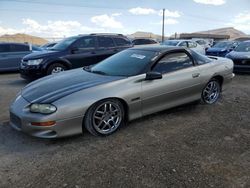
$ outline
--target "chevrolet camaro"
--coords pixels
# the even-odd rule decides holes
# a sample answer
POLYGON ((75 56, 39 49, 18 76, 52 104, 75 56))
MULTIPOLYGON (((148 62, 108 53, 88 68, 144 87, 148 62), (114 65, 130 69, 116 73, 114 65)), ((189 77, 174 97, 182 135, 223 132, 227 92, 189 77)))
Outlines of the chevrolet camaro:
POLYGON ((10 107, 10 125, 17 130, 22 131, 32 136, 44 138, 54 138, 68 136, 82 133, 84 129, 95 135, 108 135, 114 132, 128 121, 148 115, 166 109, 201 99, 204 104, 214 104, 219 98, 221 93, 228 85, 234 76, 233 72, 233 64, 232 60, 226 58, 212 57, 208 58, 189 49, 178 47, 153 46, 151 47, 140 47, 127 49, 112 56, 93 66, 71 70, 45 77, 29 84, 20 91, 10 107))

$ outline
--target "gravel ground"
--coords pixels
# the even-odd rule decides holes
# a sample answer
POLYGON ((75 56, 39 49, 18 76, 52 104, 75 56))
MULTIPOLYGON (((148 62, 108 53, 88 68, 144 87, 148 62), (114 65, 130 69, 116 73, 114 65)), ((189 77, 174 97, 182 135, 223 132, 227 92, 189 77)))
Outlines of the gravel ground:
POLYGON ((214 105, 191 104, 165 111, 131 122, 113 135, 106 137, 95 137, 87 133, 82 136, 53 140, 45 140, 30 137, 14 130, 8 124, 8 106, 20 88, 27 84, 16 74, 2 74, 0 78, 0 177, 0 187, 70 187, 74 188, 85 187, 185 187, 250 187, 250 75, 237 75, 233 81, 229 90, 224 93, 222 99, 214 105))

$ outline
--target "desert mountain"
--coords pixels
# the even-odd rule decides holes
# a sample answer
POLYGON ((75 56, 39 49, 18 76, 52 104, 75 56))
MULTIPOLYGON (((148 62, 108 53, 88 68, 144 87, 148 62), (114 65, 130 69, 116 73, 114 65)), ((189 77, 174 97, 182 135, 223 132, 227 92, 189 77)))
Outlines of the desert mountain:
POLYGON ((22 43, 26 42, 38 45, 41 45, 47 43, 48 41, 42 38, 30 35, 24 34, 19 34, 7 35, 8 34, 0 36, 0 42, 18 42, 22 43))

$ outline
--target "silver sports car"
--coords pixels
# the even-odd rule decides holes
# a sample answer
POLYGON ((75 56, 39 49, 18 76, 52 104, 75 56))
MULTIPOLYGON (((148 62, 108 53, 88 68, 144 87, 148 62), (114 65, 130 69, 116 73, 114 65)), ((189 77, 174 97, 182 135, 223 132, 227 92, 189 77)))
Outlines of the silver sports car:
POLYGON ((82 133, 85 127, 92 135, 108 135, 112 133, 128 121, 153 113, 197 100, 202 99, 203 103, 212 104, 216 102, 220 96, 221 91, 225 89, 234 76, 233 72, 233 63, 230 59, 214 57, 207 57, 190 50, 179 47, 172 47, 157 46, 153 47, 141 47, 128 49, 110 57, 90 68, 82 68, 68 71, 43 78, 31 83, 21 90, 13 102, 10 107, 10 124, 17 130, 22 131, 35 137, 48 138, 63 137, 82 133))

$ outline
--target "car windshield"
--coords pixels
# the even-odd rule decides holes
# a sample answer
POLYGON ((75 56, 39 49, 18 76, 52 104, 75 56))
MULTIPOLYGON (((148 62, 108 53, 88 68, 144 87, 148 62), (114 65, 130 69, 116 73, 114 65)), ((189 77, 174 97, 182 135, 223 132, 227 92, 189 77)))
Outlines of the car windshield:
POLYGON ((67 49, 68 47, 69 46, 79 38, 78 36, 73 36, 75 37, 70 37, 65 39, 61 41, 51 48, 49 49, 52 50, 61 51, 67 49))
POLYGON ((179 41, 175 41, 167 40, 169 41, 164 41, 163 43, 164 45, 173 46, 178 46, 176 45, 180 42, 179 41))
POLYGON ((235 49, 235 51, 240 52, 250 52, 250 42, 242 42, 244 43, 240 43, 235 49))
POLYGON ((219 48, 227 48, 232 46, 234 44, 231 42, 220 42, 216 44, 212 47, 219 48))
POLYGON ((91 68, 90 71, 91 72, 99 74, 107 75, 112 76, 132 76, 140 74, 158 54, 157 52, 144 50, 128 49, 114 55, 104 60, 91 68))

